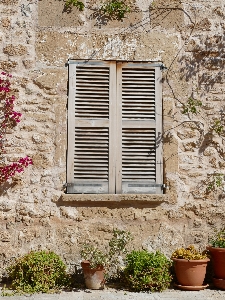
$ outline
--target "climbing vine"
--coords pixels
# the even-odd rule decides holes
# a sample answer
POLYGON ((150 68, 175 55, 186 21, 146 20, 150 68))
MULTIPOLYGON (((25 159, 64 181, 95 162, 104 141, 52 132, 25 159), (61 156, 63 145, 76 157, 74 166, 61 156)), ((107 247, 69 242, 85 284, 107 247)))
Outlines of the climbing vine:
MULTIPOLYGON (((130 5, 128 4, 123 0, 109 0, 102 3, 99 8, 99 13, 110 19, 116 19, 121 20, 125 18, 127 13, 131 11, 130 5)), ((67 11, 71 10, 73 6, 82 11, 84 10, 85 6, 83 2, 78 0, 66 0, 64 8, 67 11)))
POLYGON ((83 2, 78 0, 67 0, 65 4, 65 8, 68 9, 72 7, 73 6, 77 8, 81 11, 83 11, 85 6, 83 2))
POLYGON ((123 1, 115 0, 110 0, 106 2, 102 4, 102 5, 100 8, 101 12, 107 17, 114 19, 121 19, 125 18, 126 13, 129 13, 130 11, 130 7, 122 0, 123 1))
POLYGON ((185 105, 184 103, 183 105, 183 109, 182 113, 185 114, 191 113, 193 114, 197 114, 199 112, 198 109, 198 108, 202 106, 202 102, 199 100, 195 99, 191 97, 190 97, 185 105))

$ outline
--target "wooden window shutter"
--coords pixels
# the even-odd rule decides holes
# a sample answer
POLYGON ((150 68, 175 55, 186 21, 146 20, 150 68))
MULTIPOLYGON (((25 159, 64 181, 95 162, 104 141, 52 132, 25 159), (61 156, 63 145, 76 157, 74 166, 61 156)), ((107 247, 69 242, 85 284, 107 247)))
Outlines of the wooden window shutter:
POLYGON ((67 166, 67 193, 115 193, 115 163, 114 161, 115 155, 112 149, 115 128, 113 126, 113 117, 115 114, 114 107, 116 88, 116 67, 115 63, 107 62, 93 62, 75 61, 69 64, 69 85, 68 108, 68 143, 67 166))
POLYGON ((163 181, 162 170, 162 143, 161 138, 162 126, 161 71, 158 67, 152 67, 146 63, 117 63, 117 99, 118 103, 117 107, 118 123, 117 142, 118 146, 117 153, 116 180, 116 193, 132 193, 136 194, 141 193, 162 193, 162 186, 163 181))
POLYGON ((67 193, 151 193, 162 193, 163 174, 162 169, 162 105, 161 74, 160 68, 147 63, 132 63, 89 61, 72 61, 69 65, 68 127, 67 183, 67 193))

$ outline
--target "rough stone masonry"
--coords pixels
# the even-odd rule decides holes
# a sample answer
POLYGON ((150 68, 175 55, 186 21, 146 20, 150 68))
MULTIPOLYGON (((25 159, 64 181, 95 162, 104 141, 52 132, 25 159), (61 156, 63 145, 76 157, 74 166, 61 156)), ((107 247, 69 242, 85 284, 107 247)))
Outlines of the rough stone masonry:
POLYGON ((215 174, 224 174, 225 166, 224 135, 219 135, 212 129, 216 120, 224 121, 225 14, 224 0, 132 0, 131 11, 126 18, 120 21, 101 18, 96 12, 101 1, 86 1, 84 11, 80 11, 74 6, 69 12, 64 9, 64 2, 59 0, 0 0, 0 70, 13 74, 13 86, 16 98, 16 110, 22 113, 22 121, 7 134, 5 162, 10 163, 28 154, 33 160, 33 164, 23 173, 0 187, 0 260, 1 274, 13 259, 33 249, 50 249, 61 255, 71 270, 79 263, 79 247, 87 239, 103 245, 111 238, 113 227, 129 231, 134 235, 133 247, 154 250, 159 249, 169 256, 174 249, 183 245, 193 244, 203 247, 208 243, 208 237, 214 230, 225 225, 225 212, 223 181, 221 186, 207 189, 215 178, 215 174), (163 195, 140 196, 85 195, 75 198, 71 195, 65 195, 63 185, 66 181, 67 115, 67 92, 68 70, 65 64, 68 59, 122 60, 131 61, 162 61, 169 69, 163 72, 163 124, 164 182, 168 187, 163 195), (202 105, 198 114, 190 116, 182 114, 183 106, 191 96, 202 101, 202 105))

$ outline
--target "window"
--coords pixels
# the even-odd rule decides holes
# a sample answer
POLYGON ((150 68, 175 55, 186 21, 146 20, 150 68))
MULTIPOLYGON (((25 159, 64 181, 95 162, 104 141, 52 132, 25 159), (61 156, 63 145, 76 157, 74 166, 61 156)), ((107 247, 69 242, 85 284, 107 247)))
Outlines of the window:
POLYGON ((67 163, 67 193, 96 193, 125 194, 130 193, 135 194, 162 193, 162 146, 161 139, 162 125, 161 74, 160 65, 147 63, 131 62, 99 61, 69 61, 69 85, 68 108, 68 140, 67 163))

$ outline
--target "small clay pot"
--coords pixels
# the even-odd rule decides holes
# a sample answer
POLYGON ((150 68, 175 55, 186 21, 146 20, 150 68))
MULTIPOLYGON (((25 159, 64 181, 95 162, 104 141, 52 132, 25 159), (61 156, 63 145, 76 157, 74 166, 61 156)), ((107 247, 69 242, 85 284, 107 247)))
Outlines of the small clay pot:
POLYGON ((90 262, 88 261, 82 261, 81 264, 81 268, 82 266, 85 282, 85 284, 88 289, 104 289, 105 281, 104 275, 105 271, 103 266, 99 266, 96 268, 91 268, 90 266, 90 262))
POLYGON ((192 286, 199 287, 199 290, 203 284, 205 278, 206 272, 207 263, 211 260, 207 258, 200 260, 195 260, 179 259, 173 258, 176 276, 179 284, 183 286, 192 286))

